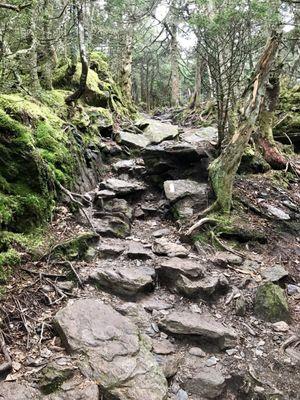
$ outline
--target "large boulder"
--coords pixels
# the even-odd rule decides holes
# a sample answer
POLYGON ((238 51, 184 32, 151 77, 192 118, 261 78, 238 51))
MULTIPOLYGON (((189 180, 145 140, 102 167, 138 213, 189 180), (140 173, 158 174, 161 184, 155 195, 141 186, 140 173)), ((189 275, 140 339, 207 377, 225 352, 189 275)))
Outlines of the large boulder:
POLYGON ((178 335, 199 337, 200 338, 216 342, 221 349, 231 346, 237 338, 236 332, 232 329, 227 327, 216 321, 210 316, 185 311, 179 312, 174 311, 162 318, 159 322, 160 327, 168 332, 178 335))
POLYGON ((204 201, 207 200, 208 189, 208 185, 205 183, 201 183, 187 179, 185 180, 180 179, 181 180, 170 180, 164 182, 164 190, 166 198, 171 202, 175 202, 185 197, 191 196, 198 200, 204 199, 204 201))
POLYGON ((57 313, 54 319, 55 326, 67 350, 74 355, 78 355, 78 361, 79 367, 86 377, 99 384, 101 393, 106 397, 118 400, 165 400, 167 393, 167 383, 164 376, 137 327, 127 318, 118 313, 110 306, 96 299, 82 299, 68 305, 57 313))
POLYGON ((159 120, 147 119, 145 121, 145 125, 147 125, 144 129, 144 133, 145 137, 149 140, 150 144, 158 144, 166 140, 175 139, 179 134, 179 130, 177 125, 169 124, 171 123, 160 122, 159 120))
POLYGON ((279 286, 269 282, 258 287, 256 294, 255 303, 255 314, 259 317, 267 321, 273 322, 282 321, 286 321, 290 319, 288 304, 283 290, 279 286))
POLYGON ((143 191, 146 189, 145 186, 138 182, 132 181, 123 180, 115 178, 110 178, 100 183, 100 188, 102 189, 106 189, 112 191, 117 195, 126 195, 134 193, 143 191))

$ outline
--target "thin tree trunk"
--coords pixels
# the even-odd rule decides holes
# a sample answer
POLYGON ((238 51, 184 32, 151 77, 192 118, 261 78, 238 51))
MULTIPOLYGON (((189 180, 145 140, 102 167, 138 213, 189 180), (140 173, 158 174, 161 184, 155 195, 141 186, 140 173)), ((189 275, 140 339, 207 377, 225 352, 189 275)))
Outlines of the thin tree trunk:
POLYGON ((44 48, 44 54, 42 74, 43 79, 42 80, 42 85, 45 89, 50 90, 53 88, 52 81, 52 72, 54 65, 53 60, 53 56, 55 52, 54 46, 50 43, 49 24, 49 15, 51 15, 50 5, 49 0, 44 0, 43 7, 44 11, 43 20, 43 34, 45 43, 44 48))
POLYGON ((266 91, 266 87, 270 72, 279 46, 281 35, 275 32, 269 40, 261 57, 255 69, 250 85, 246 88, 242 97, 242 102, 243 106, 240 112, 238 128, 226 147, 222 151, 219 157, 210 165, 209 170, 210 179, 216 196, 216 200, 214 207, 226 213, 230 211, 232 200, 233 185, 236 173, 240 164, 243 153, 248 143, 259 115, 259 111, 266 91))
POLYGON ((133 42, 133 31, 131 31, 126 34, 125 42, 125 46, 123 56, 123 61, 121 71, 121 86, 126 97, 131 100, 132 98, 132 64, 133 58, 132 60, 133 42))
POLYGON ((195 81, 194 92, 192 96, 192 100, 190 106, 191 110, 199 107, 201 103, 201 97, 202 77, 202 58, 201 58, 199 45, 198 44, 196 51, 196 62, 195 81))
POLYGON ((79 85, 76 91, 65 99, 65 101, 69 106, 75 101, 79 99, 84 93, 86 88, 86 84, 88 75, 88 61, 86 49, 84 24, 83 9, 82 4, 76 3, 77 17, 78 18, 77 22, 78 26, 78 37, 80 56, 81 64, 82 68, 80 80, 79 85))
POLYGON ((180 94, 179 70, 178 55, 178 47, 177 28, 177 24, 173 23, 170 30, 171 32, 171 106, 176 107, 179 105, 180 99, 179 100, 180 94))
POLYGON ((36 27, 35 23, 36 19, 36 3, 34 2, 31 7, 30 13, 29 26, 29 32, 30 50, 27 58, 29 70, 29 88, 34 94, 41 90, 41 87, 38 74, 38 65, 37 52, 36 27))

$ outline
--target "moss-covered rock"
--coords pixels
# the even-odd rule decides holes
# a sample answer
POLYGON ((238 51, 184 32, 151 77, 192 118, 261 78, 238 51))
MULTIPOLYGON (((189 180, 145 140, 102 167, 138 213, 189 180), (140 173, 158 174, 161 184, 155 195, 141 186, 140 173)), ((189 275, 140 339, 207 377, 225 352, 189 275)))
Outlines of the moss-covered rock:
POLYGON ((66 367, 62 367, 56 364, 52 363, 45 367, 41 372, 39 379, 40 388, 42 392, 46 395, 53 393, 59 390, 63 383, 73 377, 75 371, 71 368, 66 367))
POLYGON ((255 301, 255 314, 259 317, 267 321, 273 322, 285 320, 286 321, 290 319, 288 304, 283 291, 280 287, 270 282, 268 282, 260 286, 257 290, 255 301))
POLYGON ((84 259, 90 255, 90 250, 89 252, 90 247, 96 244, 99 240, 99 236, 91 232, 85 232, 87 233, 82 233, 73 238, 55 246, 55 247, 51 252, 51 258, 54 259, 71 260, 80 259, 84 259))

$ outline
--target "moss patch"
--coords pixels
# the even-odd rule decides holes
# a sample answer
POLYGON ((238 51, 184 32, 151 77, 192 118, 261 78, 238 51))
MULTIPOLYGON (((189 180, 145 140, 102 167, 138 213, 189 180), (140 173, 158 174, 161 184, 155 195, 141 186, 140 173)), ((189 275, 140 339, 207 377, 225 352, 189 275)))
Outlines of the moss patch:
POLYGON ((84 259, 89 256, 89 251, 90 247, 98 242, 99 237, 95 234, 90 232, 86 232, 78 235, 78 236, 56 246, 51 252, 51 258, 54 259, 71 260, 80 259, 84 259))
POLYGON ((284 293, 283 289, 276 285, 272 283, 266 283, 262 285, 257 289, 255 304, 255 311, 256 315, 263 319, 267 321, 273 322, 285 320, 286 321, 290 319, 289 308, 284 293))

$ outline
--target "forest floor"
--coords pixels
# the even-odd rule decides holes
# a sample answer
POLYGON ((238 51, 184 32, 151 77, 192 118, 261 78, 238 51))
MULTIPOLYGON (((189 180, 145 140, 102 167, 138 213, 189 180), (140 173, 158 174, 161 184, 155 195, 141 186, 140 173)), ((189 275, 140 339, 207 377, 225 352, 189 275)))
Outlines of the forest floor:
MULTIPOLYGON (((211 226, 203 227, 196 242, 187 240, 182 233, 190 223, 182 218, 176 220, 173 215, 178 211, 173 200, 168 200, 161 185, 157 185, 157 177, 141 157, 140 150, 134 150, 134 156, 128 157, 128 145, 116 144, 108 137, 106 144, 109 163, 97 188, 84 196, 92 201, 85 210, 100 238, 90 249, 85 260, 58 261, 49 253, 34 263, 28 255, 28 261, 16 270, 1 305, 5 339, 12 361, 12 369, 1 388, 0 393, 6 399, 34 399, 43 398, 59 400, 70 399, 123 399, 157 400, 165 398, 176 400, 229 399, 300 399, 300 331, 300 280, 299 213, 300 199, 299 182, 295 179, 285 180, 280 173, 238 176, 235 186, 235 206, 233 218, 240 229, 238 234, 217 235, 211 226), (87 349, 85 355, 89 360, 82 360, 76 351, 65 350, 65 340, 72 347, 77 347, 79 339, 67 322, 67 313, 64 322, 55 320, 60 329, 54 329, 53 319, 57 312, 80 299, 101 300, 132 322, 149 341, 151 352, 161 367, 168 381, 168 395, 164 398, 163 384, 142 368, 145 392, 136 387, 136 393, 129 395, 126 391, 134 379, 125 367, 115 366, 116 358, 100 358, 107 368, 105 375, 112 364, 114 379, 126 370, 127 378, 108 385, 94 378, 95 370, 94 361, 87 349), (287 322, 273 323, 259 319, 254 311, 256 289, 268 280, 283 288, 288 302, 290 317, 287 322), (250 238, 245 238, 245 231, 254 233, 250 238), (94 387, 95 379, 100 389, 94 387), (21 386, 14 386, 17 381, 21 386)), ((63 203, 58 209, 47 234, 59 244, 92 229, 83 214, 74 216, 63 203)), ((84 326, 82 311, 79 307, 73 310, 73 319, 85 336, 79 340, 89 340, 89 346, 96 348, 95 333, 89 324, 84 326)), ((177 142, 181 150, 171 154, 179 154, 187 139, 192 143, 199 130, 185 129, 177 142)), ((181 158, 172 179, 186 180, 186 175, 180 177, 180 170, 186 167, 181 158)), ((184 204, 179 210, 188 211, 194 206, 184 204)), ((198 181, 200 185, 206 185, 205 173, 198 181)), ((205 192, 205 201, 209 202, 209 195, 205 192)), ((164 151, 156 148, 155 154, 164 151)), ((159 175, 165 181, 164 172, 159 175)))

